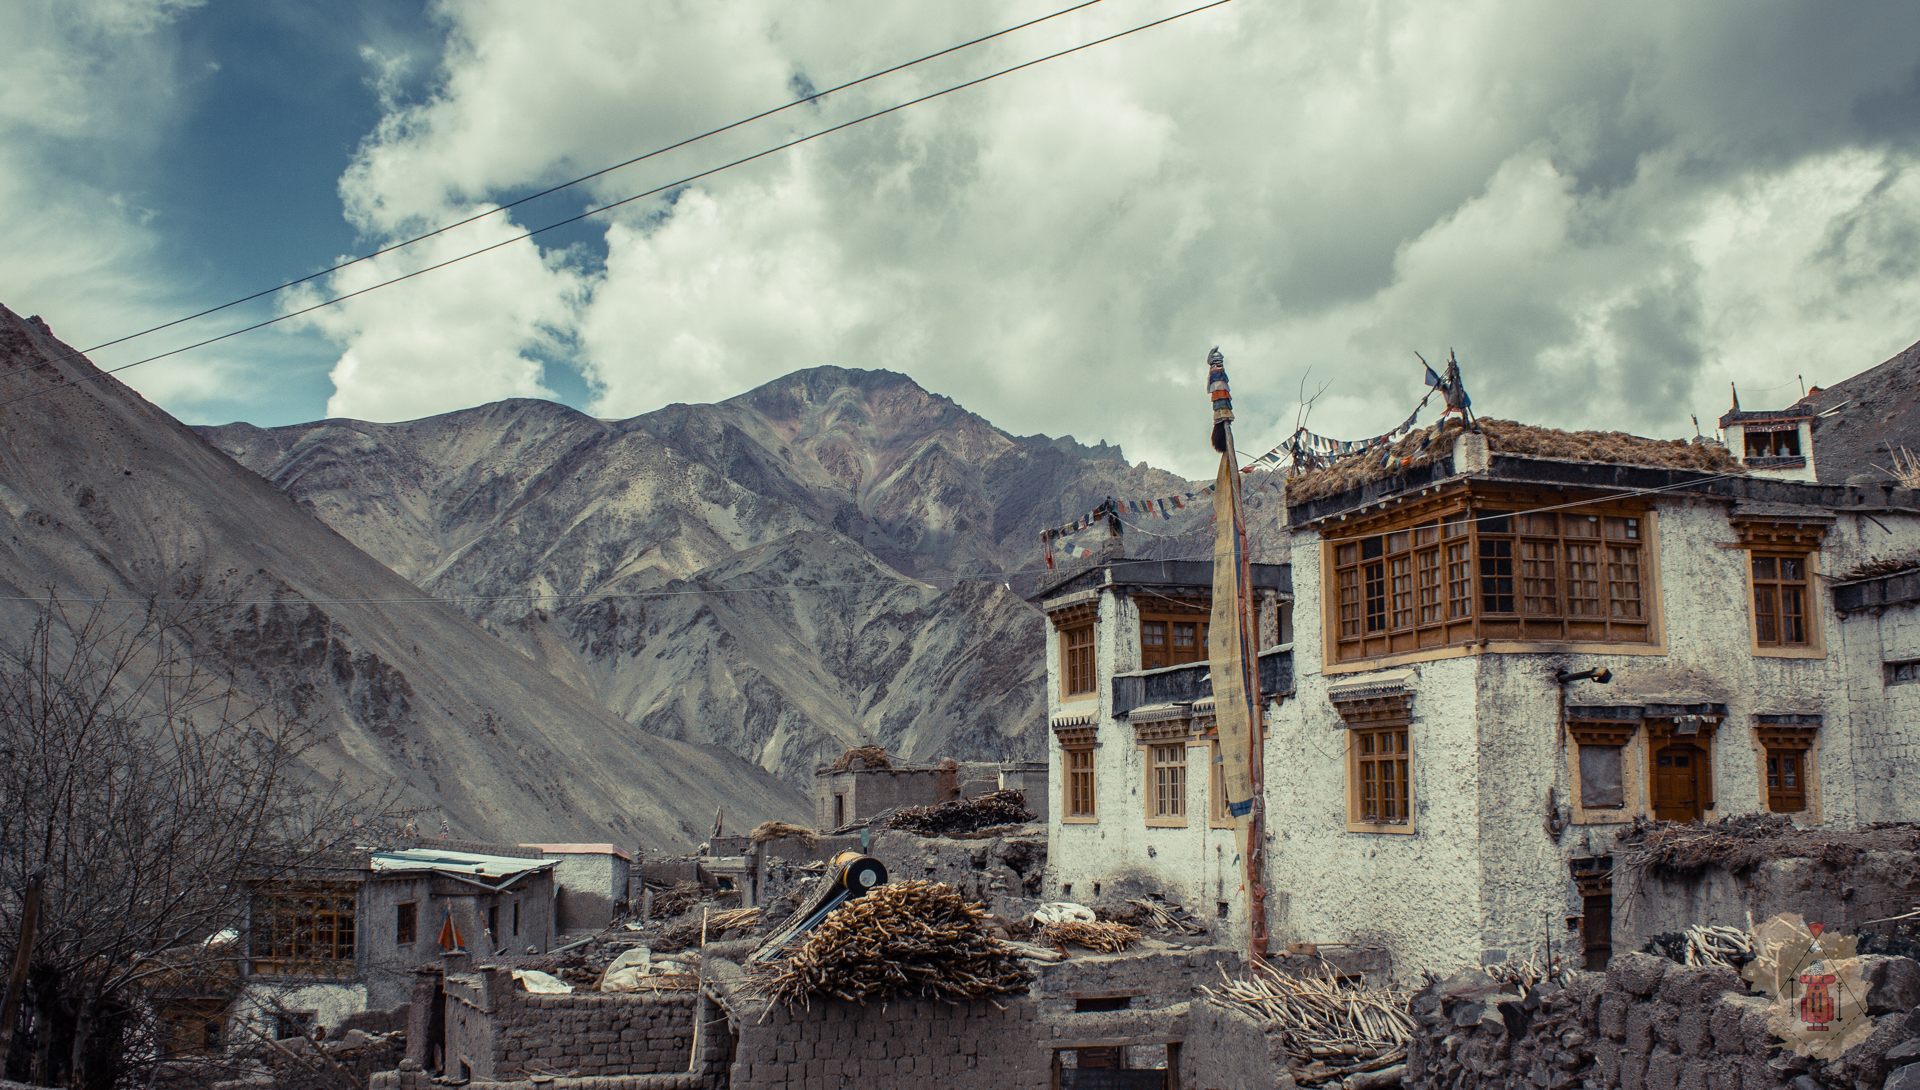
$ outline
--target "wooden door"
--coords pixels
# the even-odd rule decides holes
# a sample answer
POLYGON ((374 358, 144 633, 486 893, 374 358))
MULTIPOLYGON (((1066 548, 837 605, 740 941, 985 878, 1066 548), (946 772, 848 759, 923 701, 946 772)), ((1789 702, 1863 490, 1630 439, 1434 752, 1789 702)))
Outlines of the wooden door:
POLYGON ((1657 819, 1681 822, 1699 821, 1704 817, 1706 756, 1703 750, 1691 743, 1672 742, 1657 748, 1653 761, 1651 792, 1654 815, 1657 819))

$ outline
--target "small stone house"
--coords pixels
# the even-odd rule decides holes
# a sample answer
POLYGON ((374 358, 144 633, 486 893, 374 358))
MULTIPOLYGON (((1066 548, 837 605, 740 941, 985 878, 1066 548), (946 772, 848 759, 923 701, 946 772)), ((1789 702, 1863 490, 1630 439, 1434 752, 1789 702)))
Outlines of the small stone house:
POLYGON ((243 985, 233 1013, 280 1037, 321 1026, 332 1028, 356 1012, 392 1009, 409 1000, 413 967, 438 960, 444 949, 455 945, 478 954, 546 952, 555 939, 555 862, 532 852, 522 855, 489 854, 432 847, 365 851, 330 868, 309 870, 296 881, 264 882, 250 890, 240 963, 243 985))

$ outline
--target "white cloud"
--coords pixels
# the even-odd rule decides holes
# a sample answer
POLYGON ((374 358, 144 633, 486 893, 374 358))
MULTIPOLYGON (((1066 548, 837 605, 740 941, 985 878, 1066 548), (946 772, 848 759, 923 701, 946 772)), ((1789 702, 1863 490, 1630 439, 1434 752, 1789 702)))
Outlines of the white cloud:
MULTIPOLYGON (((348 346, 331 373, 335 391, 327 406, 328 415, 388 421, 421 417, 507 397, 553 397, 542 380, 539 353, 551 351, 575 324, 580 277, 566 267, 564 253, 542 254, 529 242, 510 242, 498 250, 294 319, 348 346)), ((355 264, 331 277, 325 295, 348 294, 483 247, 511 239, 522 231, 504 216, 495 215, 406 251, 355 264)), ((290 313, 314 304, 324 293, 312 287, 289 293, 282 308, 290 313)), ((462 209, 464 216, 483 209, 462 209)))
MULTIPOLYGON (((601 413, 637 413, 671 400, 722 397, 797 367, 823 363, 899 368, 1011 429, 1117 439, 1137 458, 1204 473, 1202 357, 1217 342, 1232 359, 1245 444, 1276 442, 1291 424, 1302 371, 1334 381, 1313 419, 1333 434, 1363 435, 1395 423, 1422 391, 1411 351, 1461 350, 1480 406, 1496 414, 1678 434, 1720 408, 1727 379, 1766 388, 1822 362, 1826 381, 1873 363, 1915 338, 1916 129, 1918 9, 1896 3, 1857 8, 1849 19, 1734 3, 1587 8, 1484 1, 1462 5, 1234 4, 867 124, 607 217, 605 265, 571 277, 548 262, 486 265, 541 300, 531 321, 574 331, 601 413)), ((1046 10, 1033 4, 960 7, 604 4, 570 9, 568 19, 504 0, 439 7, 448 42, 437 91, 388 115, 341 183, 347 210, 368 231, 386 235, 617 160, 782 100, 796 74, 820 86, 1046 10)), ((598 198, 634 192, 905 97, 1177 9, 1148 0, 1111 3, 595 182, 598 198)), ((474 280, 432 277, 389 316, 328 327, 351 347, 336 407, 388 417, 413 409, 433 382, 477 399, 496 386, 464 384, 474 346, 442 347, 407 325, 484 289, 474 280)))

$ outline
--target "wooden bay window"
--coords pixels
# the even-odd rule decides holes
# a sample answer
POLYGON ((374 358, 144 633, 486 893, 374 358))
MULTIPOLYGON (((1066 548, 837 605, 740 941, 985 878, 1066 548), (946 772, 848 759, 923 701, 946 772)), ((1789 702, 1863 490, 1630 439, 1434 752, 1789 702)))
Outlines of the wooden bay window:
POLYGON ((1155 669, 1202 661, 1207 658, 1208 612, 1204 603, 1187 606, 1170 602, 1153 602, 1151 607, 1143 601, 1140 625, 1141 669, 1155 669))
POLYGON ((1644 511, 1609 504, 1546 512, 1501 509, 1507 504, 1551 506, 1558 496, 1502 496, 1500 500, 1460 496, 1378 520, 1375 529, 1328 536, 1334 661, 1343 662, 1493 639, 1650 644, 1654 637, 1649 605, 1651 573, 1644 511))
POLYGON ((249 919, 249 960, 254 973, 329 977, 352 974, 356 949, 356 887, 350 884, 319 884, 259 889, 252 897, 249 919))

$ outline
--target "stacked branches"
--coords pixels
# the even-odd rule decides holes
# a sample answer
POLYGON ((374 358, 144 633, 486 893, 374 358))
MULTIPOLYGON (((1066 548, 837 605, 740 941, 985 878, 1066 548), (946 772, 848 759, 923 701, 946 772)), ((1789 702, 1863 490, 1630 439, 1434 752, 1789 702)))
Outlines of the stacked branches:
POLYGON ((1035 815, 1025 807, 1023 793, 1013 790, 1001 790, 969 799, 960 799, 931 805, 903 808, 886 820, 886 827, 926 836, 966 833, 996 825, 1021 824, 1035 820, 1035 815))
POLYGON ((875 745, 866 745, 847 749, 828 768, 834 772, 843 772, 851 770, 856 759, 866 769, 887 769, 892 767, 891 758, 883 748, 875 745))
POLYGON ((1294 1078, 1303 1085, 1386 1068, 1403 1060, 1415 1026, 1408 1009, 1410 994, 1388 989, 1375 989, 1338 980, 1330 970, 1319 976, 1289 976, 1265 963, 1256 962, 1250 976, 1239 980, 1228 976, 1223 966, 1221 987, 1200 986, 1206 1000, 1228 1008, 1239 1008, 1267 1023, 1269 1033, 1278 1036, 1293 1055, 1294 1078))
POLYGON ((1912 852, 1920 849, 1920 826, 1892 824, 1853 830, 1800 829, 1784 814, 1757 813, 1732 816, 1713 823, 1681 823, 1641 820, 1617 835, 1613 853, 1619 867, 1631 871, 1644 871, 1685 877, 1716 867, 1740 876, 1766 861, 1805 857, 1831 869, 1845 869, 1870 851, 1912 852))
POLYGON ((817 833, 810 828, 790 823, 771 820, 765 821, 754 827, 749 836, 750 842, 756 846, 773 841, 791 839, 800 840, 806 847, 812 847, 817 841, 817 833))
POLYGON ((988 934, 985 908, 962 898, 951 886, 924 879, 880 886, 836 908, 781 961, 755 971, 751 986, 756 995, 791 1006, 808 1004, 813 997, 835 998, 855 1003, 901 998, 961 1001, 1026 991, 1033 976, 1013 949, 988 934))
POLYGON ((1076 945, 1101 953, 1114 953, 1124 950, 1138 942, 1142 936, 1140 929, 1127 924, 1109 921, 1066 920, 1042 925, 1038 933, 1047 943, 1057 946, 1076 945))

